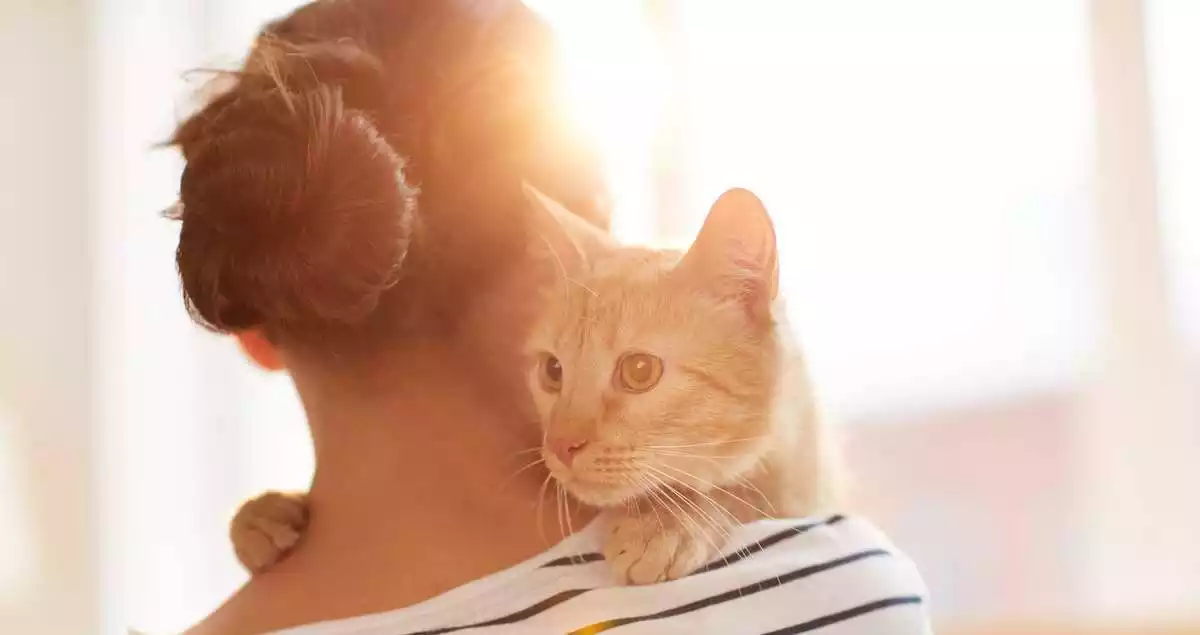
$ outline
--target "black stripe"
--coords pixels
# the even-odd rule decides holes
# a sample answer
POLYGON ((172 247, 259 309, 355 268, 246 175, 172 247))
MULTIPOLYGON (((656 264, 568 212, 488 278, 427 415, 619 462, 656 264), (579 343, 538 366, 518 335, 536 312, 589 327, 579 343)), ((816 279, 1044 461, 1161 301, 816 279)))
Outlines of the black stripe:
POLYGON ((762 635, 795 635, 808 632, 880 610, 897 606, 908 605, 918 605, 922 603, 922 598, 917 596, 906 596, 879 600, 846 610, 766 633, 762 635))
MULTIPOLYGON (((439 635, 467 629, 509 624, 525 620, 586 592, 592 589, 575 589, 561 592, 525 609, 485 622, 418 632, 409 635, 439 635)), ((816 527, 832 525, 845 520, 845 516, 835 515, 826 520, 814 523, 803 524, 788 528, 750 545, 720 560, 712 562, 693 573, 709 572, 730 565, 757 553, 792 536, 800 535, 816 527)), ((562 557, 543 564, 541 568, 577 565, 600 561, 604 559, 602 554, 593 552, 562 557)), ((811 570, 806 576, 825 570, 826 565, 848 564, 852 560, 842 563, 835 562, 806 568, 811 570)), ((848 558, 867 557, 863 554, 882 555, 886 552, 877 553, 864 552, 848 558)), ((764 587, 751 593, 771 587, 764 587)), ((652 616, 645 619, 658 619, 652 616)), ((783 576, 777 580, 788 577, 783 576)))
MULTIPOLYGON (((788 538, 800 535, 817 527, 834 525, 845 520, 843 515, 835 515, 827 519, 818 522, 799 525, 785 529, 766 538, 741 548, 737 551, 718 560, 713 560, 690 575, 705 573, 725 567, 751 556, 788 538)), ((587 564, 604 560, 602 553, 593 552, 561 557, 543 564, 541 568, 568 566, 587 564)))
POLYGON ((448 627, 411 633, 408 635, 439 635, 463 630, 510 624, 524 620, 534 616, 592 589, 575 589, 561 592, 525 609, 494 619, 482 622, 452 627, 448 627))
POLYGON ((776 577, 767 579, 673 608, 650 614, 634 617, 613 619, 597 623, 573 631, 568 635, 590 635, 630 624, 669 618, 738 599, 752 594, 778 587, 791 582, 872 557, 889 556, 890 552, 880 549, 873 549, 856 553, 823 563, 807 566, 776 577))
POLYGON ((761 540, 741 548, 734 553, 713 561, 695 571, 691 575, 706 573, 726 567, 758 553, 786 539, 803 534, 817 527, 834 525, 845 520, 845 516, 835 515, 823 521, 795 526, 776 533, 761 540))
POLYGON ((561 557, 543 564, 541 568, 557 567, 564 566, 585 564, 604 560, 604 556, 600 553, 595 552, 587 553, 569 556, 561 557))

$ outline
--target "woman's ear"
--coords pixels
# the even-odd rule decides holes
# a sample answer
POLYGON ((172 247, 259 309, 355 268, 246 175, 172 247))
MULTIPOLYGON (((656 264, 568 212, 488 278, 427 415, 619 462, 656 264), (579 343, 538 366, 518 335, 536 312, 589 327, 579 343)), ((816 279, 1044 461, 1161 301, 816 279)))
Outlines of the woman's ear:
POLYGON ((233 334, 243 352, 254 364, 267 371, 279 371, 286 368, 276 346, 270 341, 259 328, 237 332, 233 334))

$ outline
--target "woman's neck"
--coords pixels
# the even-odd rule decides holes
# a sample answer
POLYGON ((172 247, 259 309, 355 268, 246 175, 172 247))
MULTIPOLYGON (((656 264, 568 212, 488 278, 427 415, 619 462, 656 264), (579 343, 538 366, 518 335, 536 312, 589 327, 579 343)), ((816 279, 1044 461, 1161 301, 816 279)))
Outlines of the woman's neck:
MULTIPOLYGON (((534 422, 499 408, 472 389, 472 384, 431 365, 405 371, 390 389, 374 391, 375 396, 335 399, 329 406, 309 408, 316 440, 317 470, 311 492, 312 518, 310 549, 322 549, 326 541, 348 540, 360 545, 365 537, 378 532, 388 549, 407 560, 435 555, 443 562, 454 554, 478 550, 472 544, 452 545, 451 540, 467 543, 477 540, 482 527, 486 527, 488 547, 512 545, 522 552, 547 546, 539 531, 539 513, 555 515, 556 509, 539 509, 539 496, 547 475, 538 463, 541 434, 534 422)), ((330 550, 344 555, 343 544, 329 544, 330 550)))
POLYGON ((491 403, 458 374, 435 359, 424 364, 407 354, 407 367, 342 386, 300 386, 313 430, 317 469, 309 497, 311 518, 304 540, 289 557, 253 581, 225 608, 254 607, 233 612, 257 612, 254 628, 262 630, 381 611, 411 605, 534 556, 589 520, 588 513, 572 503, 566 516, 560 516, 554 488, 539 462, 540 435, 536 423, 491 403))

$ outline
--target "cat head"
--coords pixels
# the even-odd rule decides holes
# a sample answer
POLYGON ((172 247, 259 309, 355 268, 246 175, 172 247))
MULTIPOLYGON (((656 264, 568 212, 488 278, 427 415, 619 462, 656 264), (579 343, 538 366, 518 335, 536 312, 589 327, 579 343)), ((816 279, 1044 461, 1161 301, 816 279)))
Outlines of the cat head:
POLYGON ((761 201, 747 190, 726 191, 712 207, 696 241, 684 255, 616 245, 534 190, 528 192, 542 219, 540 241, 558 273, 528 341, 528 380, 544 431, 543 457, 553 476, 576 497, 589 504, 608 507, 665 488, 706 490, 732 481, 756 466, 768 447, 779 354, 772 309, 777 291, 777 253, 774 227, 761 201))

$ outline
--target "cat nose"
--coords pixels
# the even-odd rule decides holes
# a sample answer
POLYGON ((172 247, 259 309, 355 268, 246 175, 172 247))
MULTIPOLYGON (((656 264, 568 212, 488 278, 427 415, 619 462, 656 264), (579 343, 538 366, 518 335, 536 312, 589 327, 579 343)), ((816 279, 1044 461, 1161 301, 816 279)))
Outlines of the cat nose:
POLYGON ((547 441, 547 444, 552 453, 566 466, 571 466, 576 455, 589 443, 585 440, 565 438, 552 438, 547 441))

